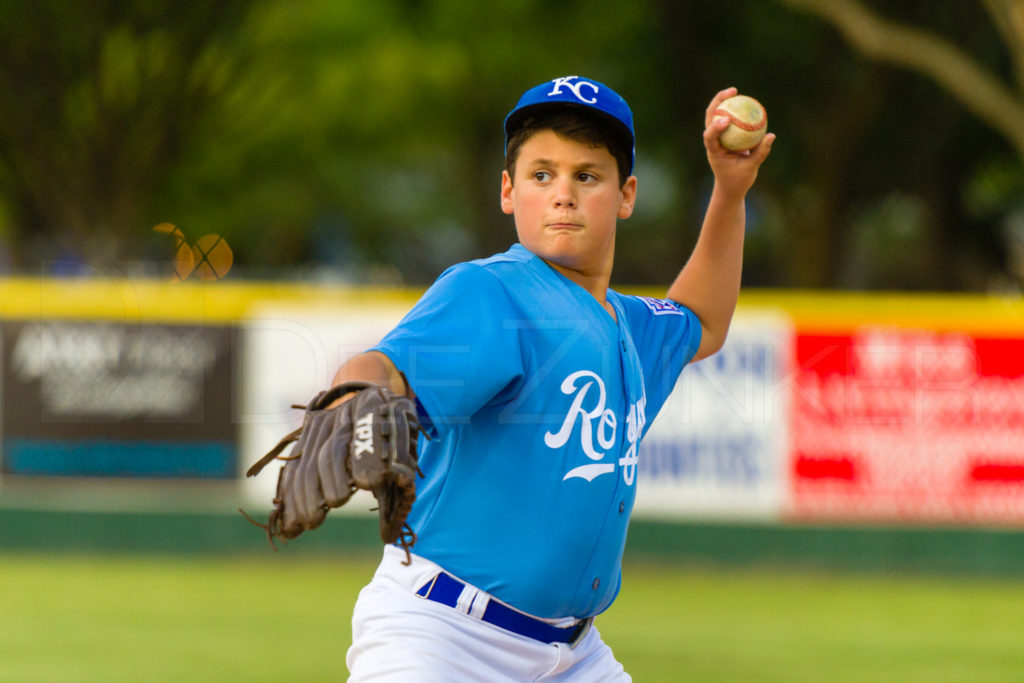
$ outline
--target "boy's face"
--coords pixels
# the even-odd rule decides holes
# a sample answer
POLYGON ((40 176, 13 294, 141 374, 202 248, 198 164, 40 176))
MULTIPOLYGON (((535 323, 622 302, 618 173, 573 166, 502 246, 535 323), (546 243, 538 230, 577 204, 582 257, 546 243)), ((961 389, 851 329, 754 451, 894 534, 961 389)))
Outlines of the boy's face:
POLYGON ((617 219, 629 217, 632 213, 636 191, 636 178, 631 176, 620 189, 616 161, 605 147, 596 148, 561 137, 549 130, 542 130, 520 146, 514 169, 515 179, 503 172, 501 194, 501 208, 507 214, 514 215, 519 241, 528 249, 550 263, 585 276, 610 275, 614 254, 614 240, 617 219))

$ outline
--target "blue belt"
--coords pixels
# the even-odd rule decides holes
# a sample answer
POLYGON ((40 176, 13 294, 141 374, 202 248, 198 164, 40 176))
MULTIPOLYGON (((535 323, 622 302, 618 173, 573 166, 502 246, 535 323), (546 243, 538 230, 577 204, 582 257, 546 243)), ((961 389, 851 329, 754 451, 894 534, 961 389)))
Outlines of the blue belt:
MULTIPOLYGON (((481 620, 517 634, 543 642, 575 644, 587 631, 592 622, 592 618, 584 619, 569 627, 560 628, 515 610, 494 600, 489 600, 483 614, 481 620)), ((446 573, 442 572, 417 590, 416 594, 423 598, 454 608, 466 584, 446 573)))

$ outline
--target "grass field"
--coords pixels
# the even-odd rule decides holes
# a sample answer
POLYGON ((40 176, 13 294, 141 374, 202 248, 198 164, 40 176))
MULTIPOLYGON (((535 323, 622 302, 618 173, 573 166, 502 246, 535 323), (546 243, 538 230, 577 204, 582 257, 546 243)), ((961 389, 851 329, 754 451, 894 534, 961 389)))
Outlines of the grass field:
MULTIPOLYGON (((344 654, 349 642, 351 605, 376 564, 373 558, 301 557, 267 553, 249 557, 183 558, 0 554, 0 680, 6 683, 75 681, 344 681, 344 654)), ((635 563, 627 565, 623 593, 596 625, 636 681, 1024 681, 1024 582, 785 572, 781 570, 727 570, 635 563)))

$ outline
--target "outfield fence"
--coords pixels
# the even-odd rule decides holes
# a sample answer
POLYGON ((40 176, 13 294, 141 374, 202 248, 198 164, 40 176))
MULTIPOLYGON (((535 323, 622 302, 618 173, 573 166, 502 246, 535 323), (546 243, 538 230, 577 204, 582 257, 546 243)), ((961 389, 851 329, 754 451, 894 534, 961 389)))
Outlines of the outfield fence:
MULTIPOLYGON (((801 541, 839 555, 832 542, 880 557, 901 557, 901 548, 935 545, 903 563, 991 570, 1024 569, 1020 547, 1024 526, 1024 301, 1000 297, 745 291, 724 350, 686 369, 641 446, 633 542, 637 547, 689 549, 694 556, 751 557, 801 556, 801 541), (956 559, 968 551, 993 558, 956 559), (663 534, 664 542, 643 541, 663 534)), ((82 526, 76 538, 131 537, 129 518, 151 521, 157 537, 204 536, 184 527, 160 528, 187 507, 209 515, 207 530, 234 523, 234 506, 264 509, 273 494, 273 474, 246 481, 242 471, 302 418, 290 405, 304 402, 327 383, 340 363, 376 342, 414 304, 419 291, 223 281, 163 282, 125 278, 57 280, 0 279, 0 547, 24 547, 25 512, 50 511, 55 529, 82 526)), ((340 524, 364 524, 371 505, 359 501, 339 511, 340 524)), ((36 533, 57 546, 77 545, 59 534, 36 533)))

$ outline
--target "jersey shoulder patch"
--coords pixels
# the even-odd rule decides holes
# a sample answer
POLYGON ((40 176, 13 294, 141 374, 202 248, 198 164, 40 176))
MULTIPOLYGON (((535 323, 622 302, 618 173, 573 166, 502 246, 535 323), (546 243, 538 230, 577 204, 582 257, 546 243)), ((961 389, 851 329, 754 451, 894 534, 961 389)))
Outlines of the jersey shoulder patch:
POLYGON ((650 297, 638 296, 637 298, 643 302, 651 311, 653 315, 686 315, 687 309, 683 305, 673 301, 665 299, 659 299, 650 297))

